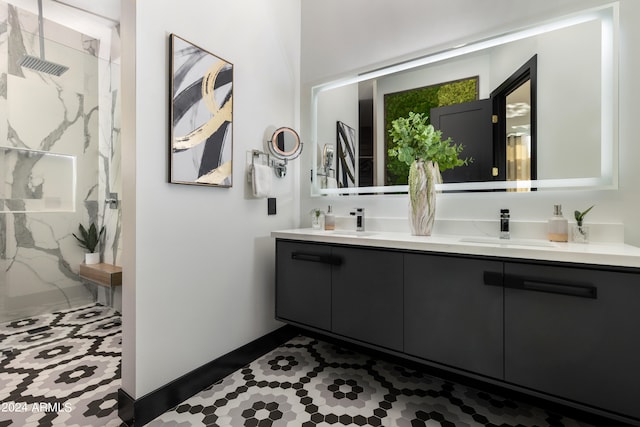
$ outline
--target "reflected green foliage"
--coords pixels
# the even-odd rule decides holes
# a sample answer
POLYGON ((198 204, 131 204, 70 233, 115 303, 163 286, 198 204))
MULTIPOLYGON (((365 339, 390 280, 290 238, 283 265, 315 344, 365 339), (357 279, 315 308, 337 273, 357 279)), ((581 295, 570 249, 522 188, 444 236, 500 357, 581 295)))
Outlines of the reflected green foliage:
MULTIPOLYGON (((392 121, 402 117, 408 117, 410 112, 420 113, 429 117, 431 108, 446 106, 477 100, 478 96, 478 76, 466 79, 384 95, 385 109, 385 147, 390 148, 393 143, 388 139, 392 121)), ((387 168, 387 173, 385 185, 406 185, 409 173, 409 165, 395 157, 386 156, 385 161, 387 168)))
POLYGON ((388 149, 388 157, 395 157, 409 166, 417 160, 437 163, 440 172, 460 166, 466 165, 473 159, 460 159, 459 156, 463 150, 463 145, 454 144, 451 138, 442 139, 442 131, 434 129, 434 126, 428 123, 428 117, 423 114, 410 112, 408 116, 399 118, 392 122, 389 134, 392 139, 393 146, 388 149))

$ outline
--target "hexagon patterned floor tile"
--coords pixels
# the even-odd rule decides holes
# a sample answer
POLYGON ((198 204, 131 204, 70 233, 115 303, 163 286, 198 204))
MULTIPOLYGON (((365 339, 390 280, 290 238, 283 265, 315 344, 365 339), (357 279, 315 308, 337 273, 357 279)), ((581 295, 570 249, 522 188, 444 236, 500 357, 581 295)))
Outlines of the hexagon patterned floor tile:
POLYGON ((250 427, 377 426, 390 427, 419 427, 436 426, 455 427, 474 426, 531 427, 536 426, 571 427, 588 425, 551 412, 485 392, 449 382, 408 368, 372 358, 329 343, 303 336, 299 336, 232 374, 152 421, 147 427, 175 426, 250 427))
MULTIPOLYGON (((386 427, 469 426, 505 427, 562 426, 575 427, 587 424, 497 395, 460 385, 330 343, 303 336, 298 336, 206 389, 149 423, 149 427, 174 426, 253 427, 378 426, 386 427)), ((0 347, 11 347, 15 350, 0 359, 0 402, 15 404, 0 413, 0 426, 62 426, 66 427, 103 426, 123 426, 117 415, 117 391, 120 385, 121 327, 119 314, 101 305, 90 305, 31 318, 0 324, 0 347)))
POLYGON ((0 349, 13 349, 0 356, 0 401, 2 405, 0 413, 0 426, 33 427, 55 426, 74 427, 99 426, 118 426, 123 425, 117 415, 117 391, 120 385, 121 334, 120 315, 112 309, 96 304, 92 304, 38 316, 0 324, 0 349))

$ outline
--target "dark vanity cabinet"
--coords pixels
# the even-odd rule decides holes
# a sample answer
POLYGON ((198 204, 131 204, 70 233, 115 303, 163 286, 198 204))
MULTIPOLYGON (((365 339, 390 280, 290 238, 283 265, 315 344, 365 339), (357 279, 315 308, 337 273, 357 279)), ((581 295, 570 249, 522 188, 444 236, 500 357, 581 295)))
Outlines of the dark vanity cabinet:
POLYGON ((404 310, 405 352, 411 355, 457 368, 501 379, 503 375, 503 289, 484 284, 483 277, 485 271, 501 275, 503 266, 502 262, 425 254, 405 254, 404 310))
POLYGON ((403 271, 402 254, 396 252, 282 241, 278 240, 276 251, 277 257, 276 318, 321 329, 364 342, 395 350, 402 351, 403 342, 402 299, 403 271))
POLYGON ((640 422, 640 273, 637 269, 432 252, 425 252, 277 239, 276 318, 299 326, 306 327, 438 367, 483 378, 490 382, 543 396, 583 408, 591 408, 640 422))
POLYGON ((331 246, 303 243, 278 241, 276 256, 276 316, 282 320, 298 322, 302 324, 326 330, 331 330, 331 266, 338 261, 332 257, 332 250, 331 246))
POLYGON ((504 284, 505 298, 505 380, 528 388, 640 418, 640 276, 636 274, 571 267, 545 266, 506 262, 504 284))
POLYGON ((332 273, 332 331, 338 334, 383 347, 399 351, 403 350, 403 253, 370 249, 337 247, 332 250, 343 261, 334 267, 332 273))

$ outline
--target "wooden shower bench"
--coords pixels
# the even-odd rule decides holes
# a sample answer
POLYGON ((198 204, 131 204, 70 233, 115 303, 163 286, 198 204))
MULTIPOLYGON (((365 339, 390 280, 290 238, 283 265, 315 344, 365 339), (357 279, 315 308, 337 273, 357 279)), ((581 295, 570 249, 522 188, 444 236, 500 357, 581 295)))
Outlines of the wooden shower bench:
POLYGON ((115 291, 115 287, 122 285, 122 267, 110 264, 103 263, 95 264, 86 264, 82 263, 80 266, 80 277, 92 283, 109 288, 108 306, 113 307, 113 300, 115 291))

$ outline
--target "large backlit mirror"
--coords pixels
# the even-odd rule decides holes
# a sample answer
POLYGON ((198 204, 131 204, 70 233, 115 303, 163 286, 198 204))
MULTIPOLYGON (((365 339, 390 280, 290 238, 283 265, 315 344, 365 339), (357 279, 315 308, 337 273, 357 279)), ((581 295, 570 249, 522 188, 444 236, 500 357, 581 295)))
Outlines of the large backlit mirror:
MULTIPOLYGON (((453 175, 443 174, 442 191, 543 191, 556 188, 615 188, 617 184, 617 48, 618 8, 614 4, 558 19, 525 29, 470 43, 370 72, 318 85, 312 88, 311 113, 313 194, 377 194, 407 192, 407 185, 393 178, 394 167, 387 155, 387 129, 389 121, 406 109, 421 108, 429 115, 433 125, 466 147, 461 156, 473 156, 474 161, 467 171, 464 165, 453 175), (459 122, 458 111, 474 111, 459 122), (484 108, 482 119, 475 112, 477 108, 484 108), (484 127, 488 135, 480 137, 482 131, 475 126, 484 127)), ((394 171, 402 179, 403 171, 394 171)))

